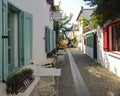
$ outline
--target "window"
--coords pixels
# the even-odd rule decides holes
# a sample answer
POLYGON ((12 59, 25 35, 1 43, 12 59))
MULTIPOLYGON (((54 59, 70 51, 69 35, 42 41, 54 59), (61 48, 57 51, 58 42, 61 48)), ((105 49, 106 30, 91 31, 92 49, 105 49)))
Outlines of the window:
POLYGON ((119 21, 112 23, 106 26, 103 30, 103 45, 104 51, 108 52, 111 51, 120 51, 120 21, 119 21))
POLYGON ((10 5, 8 8, 9 8, 8 11, 8 25, 7 23, 8 27, 7 25, 8 29, 8 38, 9 36, 8 41, 8 72, 11 73, 15 69, 21 66, 20 65, 18 62, 18 37, 19 29, 18 31, 19 26, 18 28, 19 22, 18 18, 19 13, 16 11, 14 10, 16 9, 12 9, 10 5))
POLYGON ((112 51, 120 51, 120 23, 119 25, 114 26, 113 25, 111 34, 112 42, 112 51))
POLYGON ((0 23, 0 36, 3 38, 0 41, 0 54, 1 52, 0 59, 0 82, 1 84, 2 80, 6 80, 8 76, 13 74, 17 71, 23 66, 27 64, 31 64, 33 62, 32 59, 32 25, 32 14, 27 13, 21 10, 9 2, 8 4, 8 0, 0 0, 0 13, 3 13, 1 14, 0 15, 0 21, 3 21, 1 22, 0 23))
POLYGON ((45 28, 45 43, 46 53, 48 53, 55 49, 56 47, 56 35, 55 31, 54 31, 47 26, 45 28))

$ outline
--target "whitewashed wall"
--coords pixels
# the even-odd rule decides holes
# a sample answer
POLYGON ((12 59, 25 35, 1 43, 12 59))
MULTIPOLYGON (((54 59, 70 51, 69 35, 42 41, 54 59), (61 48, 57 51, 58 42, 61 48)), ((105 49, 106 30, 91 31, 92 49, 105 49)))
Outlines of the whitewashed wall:
POLYGON ((80 38, 79 37, 80 41, 78 45, 78 47, 80 50, 80 51, 84 52, 84 43, 83 32, 83 28, 81 24, 79 23, 81 22, 78 22, 79 28, 79 33, 78 31, 80 38))
POLYGON ((98 38, 97 44, 98 42, 97 47, 97 53, 98 51, 97 57, 97 61, 106 68, 115 74, 120 77, 120 55, 115 54, 110 52, 105 52, 103 49, 103 34, 102 29, 98 28, 97 32, 98 38))
MULTIPOLYGON (((96 29, 98 38, 97 41, 97 62, 98 62, 103 66, 115 74, 120 77, 120 55, 115 54, 111 52, 105 52, 103 49, 103 33, 102 28, 98 27, 97 31, 96 29)), ((85 45, 84 46, 84 51, 82 51, 90 57, 93 58, 93 48, 89 47, 85 45)), ((89 33, 88 31, 86 34, 89 33)))
POLYGON ((34 64, 41 64, 45 62, 46 60, 45 45, 45 39, 44 41, 45 33, 45 26, 49 26, 52 30, 53 28, 53 23, 50 19, 49 21, 50 17, 49 16, 50 14, 49 9, 50 5, 47 4, 46 0, 8 0, 17 6, 21 9, 29 13, 33 14, 33 60, 34 64))
POLYGON ((88 55, 89 57, 93 58, 93 48, 89 47, 85 45, 84 46, 84 53, 88 55))

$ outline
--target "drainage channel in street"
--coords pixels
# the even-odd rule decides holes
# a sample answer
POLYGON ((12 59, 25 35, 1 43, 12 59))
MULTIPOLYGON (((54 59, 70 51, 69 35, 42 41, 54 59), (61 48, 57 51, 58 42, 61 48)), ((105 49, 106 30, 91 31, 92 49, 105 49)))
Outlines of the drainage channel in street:
POLYGON ((90 96, 88 89, 84 81, 78 68, 77 67, 77 66, 70 51, 71 50, 67 49, 69 60, 70 61, 70 65, 72 73, 74 83, 76 92, 76 96, 90 96))

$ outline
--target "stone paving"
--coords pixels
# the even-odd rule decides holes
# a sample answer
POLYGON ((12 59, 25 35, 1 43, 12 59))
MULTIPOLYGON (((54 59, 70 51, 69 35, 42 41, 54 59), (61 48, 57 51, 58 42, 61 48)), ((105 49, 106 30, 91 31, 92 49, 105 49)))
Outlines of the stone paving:
MULTIPOLYGON (((79 51, 74 49, 71 49, 71 52, 77 66, 87 87, 90 94, 90 96, 120 96, 120 78, 111 72, 107 69, 103 67, 98 63, 97 62, 86 55, 79 51)), ((64 55, 60 55, 58 56, 57 67, 61 68, 62 70, 61 76, 59 77, 58 82, 58 96, 76 96, 76 93, 74 84, 69 62, 68 55, 66 54, 64 55)))
POLYGON ((73 80, 70 67, 68 56, 66 54, 64 55, 60 55, 58 56, 57 65, 58 63, 57 67, 61 68, 61 75, 62 76, 58 77, 59 78, 58 81, 58 96, 76 96, 74 82, 73 84, 73 80))

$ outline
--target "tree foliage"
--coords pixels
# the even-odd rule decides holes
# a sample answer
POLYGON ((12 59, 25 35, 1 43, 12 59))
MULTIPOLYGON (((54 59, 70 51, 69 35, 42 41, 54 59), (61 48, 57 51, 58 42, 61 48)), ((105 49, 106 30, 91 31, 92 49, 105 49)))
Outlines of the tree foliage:
POLYGON ((89 25, 89 20, 87 20, 83 15, 80 20, 80 22, 83 26, 83 29, 87 26, 89 25))
POLYGON ((102 18, 102 16, 100 15, 93 15, 91 18, 90 24, 90 28, 91 30, 96 29, 99 25, 100 23, 101 25, 102 20, 101 22, 102 18))
POLYGON ((113 21, 119 18, 120 18, 120 10, 119 12, 120 6, 120 0, 83 0, 88 2, 86 3, 91 6, 96 6, 95 13, 94 11, 94 16, 97 17, 98 21, 99 24, 102 25, 106 23, 108 21, 113 21))
POLYGON ((73 16, 73 14, 71 12, 69 16, 66 15, 66 13, 63 13, 63 14, 62 18, 63 17, 59 22, 59 30, 63 31, 61 32, 66 32, 71 31, 73 27, 72 26, 70 23, 71 20, 73 16))
MULTIPOLYGON (((54 29, 57 33, 57 39, 59 39, 59 36, 62 36, 60 35, 62 31, 62 35, 63 33, 67 39, 69 39, 66 34, 66 32, 68 32, 72 30, 73 28, 71 24, 70 23, 71 20, 73 16, 73 15, 71 12, 69 16, 66 15, 66 13, 62 13, 62 19, 58 20, 60 21, 54 22, 54 29)), ((58 40, 58 42, 59 42, 59 41, 58 40)))

